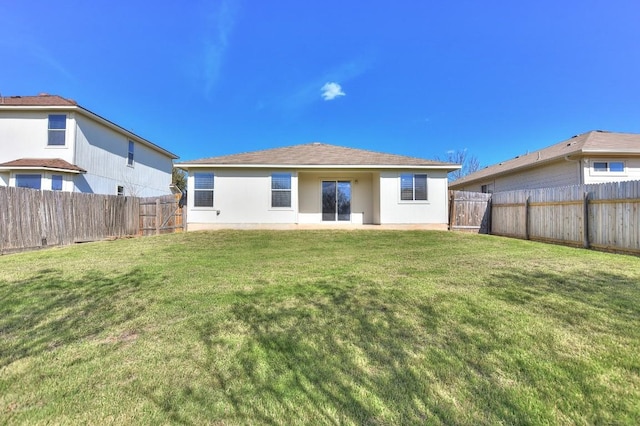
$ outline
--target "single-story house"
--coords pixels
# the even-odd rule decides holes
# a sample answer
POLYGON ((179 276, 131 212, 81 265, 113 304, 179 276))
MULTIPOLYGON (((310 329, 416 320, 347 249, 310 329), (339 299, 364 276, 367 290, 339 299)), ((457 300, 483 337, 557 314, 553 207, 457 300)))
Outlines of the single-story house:
POLYGON ((640 180, 640 134, 620 133, 601 131, 590 131, 540 150, 528 153, 487 167, 450 183, 450 189, 477 192, 494 192, 599 183, 634 180, 640 180))
POLYGON ((165 149, 79 105, 73 100, 54 95, 41 94, 36 96, 0 96, 0 186, 22 187, 45 190, 148 197, 171 194, 173 160, 179 157, 165 149))
POLYGON ((302 225, 411 225, 417 228, 446 229, 448 220, 448 172, 459 169, 460 165, 319 143, 309 143, 300 145, 182 162, 175 165, 188 172, 188 230, 221 228, 268 227, 284 228, 302 225))

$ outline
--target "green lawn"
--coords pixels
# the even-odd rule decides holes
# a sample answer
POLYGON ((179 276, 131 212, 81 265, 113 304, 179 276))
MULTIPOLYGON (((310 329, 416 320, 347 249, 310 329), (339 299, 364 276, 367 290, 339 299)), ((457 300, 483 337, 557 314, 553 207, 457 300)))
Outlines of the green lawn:
POLYGON ((280 424, 640 424, 640 258, 602 253, 503 238, 446 232, 340 231, 219 231, 101 242, 0 257, 0 423, 280 424))

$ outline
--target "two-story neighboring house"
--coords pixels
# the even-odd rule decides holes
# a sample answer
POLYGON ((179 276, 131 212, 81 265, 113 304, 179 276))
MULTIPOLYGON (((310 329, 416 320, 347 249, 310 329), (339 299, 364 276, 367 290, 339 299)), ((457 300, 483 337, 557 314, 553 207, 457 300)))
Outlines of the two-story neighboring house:
POLYGON ((78 105, 75 101, 54 95, 43 94, 36 96, 22 96, 0 97, 0 186, 28 187, 38 189, 113 195, 154 196, 170 194, 173 160, 179 158, 174 154, 98 115, 78 105))
POLYGON ((589 131, 543 149, 525 154, 487 167, 450 183, 449 189, 478 192, 495 192, 611 182, 640 180, 640 134, 622 133, 599 131, 589 131))

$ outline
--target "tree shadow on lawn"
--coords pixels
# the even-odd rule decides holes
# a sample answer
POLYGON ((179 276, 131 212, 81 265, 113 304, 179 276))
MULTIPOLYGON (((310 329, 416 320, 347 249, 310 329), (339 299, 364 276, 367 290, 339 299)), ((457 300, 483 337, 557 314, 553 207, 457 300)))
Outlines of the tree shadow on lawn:
MULTIPOLYGON (((317 282, 298 287, 275 286, 237 294, 242 300, 231 307, 232 319, 226 322, 206 321, 196 326, 207 355, 198 367, 208 378, 208 389, 183 389, 183 396, 202 407, 208 418, 231 422, 273 424, 294 423, 417 424, 428 423, 451 424, 522 424, 603 421, 634 417, 632 406, 593 382, 590 370, 578 371, 582 364, 553 356, 552 347, 510 324, 511 314, 500 311, 499 306, 485 307, 486 296, 477 298, 458 292, 438 292, 418 302, 394 289, 381 289, 372 284, 345 277, 346 283, 317 282), (596 393, 575 399, 565 392, 581 393, 589 390, 596 393), (538 353, 550 357, 537 360, 538 353), (217 409, 206 408, 216 401, 217 409)), ((638 285, 632 278, 602 273, 574 277, 552 272, 532 274, 518 270, 496 272, 480 290, 509 303, 522 304, 527 297, 535 301, 533 311, 544 309, 543 314, 571 323, 586 304, 616 316, 615 325, 628 319, 637 327, 639 318, 638 285), (551 293, 556 295, 561 307, 543 298, 551 293)), ((180 410, 174 401, 166 404, 167 411, 176 413, 180 410)))
POLYGON ((617 322, 638 327, 640 319, 640 277, 635 278, 602 271, 585 271, 580 274, 569 274, 550 271, 525 271, 514 269, 494 274, 486 287, 489 294, 499 299, 514 305, 530 304, 531 309, 543 311, 547 315, 569 324, 579 324, 592 319, 595 314, 606 313, 608 318, 617 322))
POLYGON ((142 288, 148 289, 150 285, 157 284, 157 280, 148 273, 137 268, 123 274, 114 276, 107 276, 101 271, 92 271, 77 279, 65 278, 61 269, 48 269, 37 271, 29 278, 17 281, 0 281, 0 335, 3 339, 0 343, 0 368, 26 357, 36 356, 82 339, 97 335, 105 330, 124 323, 138 316, 145 308, 144 302, 137 300, 136 295, 142 288))
POLYGON ((499 351, 506 343, 504 338, 485 328, 492 316, 469 300, 463 301, 469 311, 485 317, 485 322, 463 324, 447 316, 448 297, 440 295, 407 307, 402 306, 407 299, 396 290, 379 290, 366 284, 344 286, 324 282, 316 284, 283 299, 268 290, 244 294, 245 301, 234 306, 233 313, 244 338, 239 346, 229 341, 229 325, 207 322, 198 329, 207 351, 207 360, 200 368, 210 374, 212 392, 198 402, 204 406, 209 398, 224 398, 232 411, 224 416, 228 421, 266 424, 301 423, 339 424, 344 423, 367 424, 480 423, 489 424, 499 421, 518 423, 530 416, 536 416, 511 391, 503 386, 492 370, 495 366, 480 362, 486 351, 499 351), (232 363, 222 364, 218 360, 233 353, 232 363))

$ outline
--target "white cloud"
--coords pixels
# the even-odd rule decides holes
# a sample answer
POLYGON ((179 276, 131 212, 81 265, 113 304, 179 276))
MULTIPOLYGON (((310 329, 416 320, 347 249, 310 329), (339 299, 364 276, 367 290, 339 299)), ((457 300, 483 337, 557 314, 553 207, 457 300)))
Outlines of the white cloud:
POLYGON ((321 95, 325 101, 329 101, 334 99, 340 96, 345 96, 345 94, 342 90, 340 84, 333 82, 327 82, 322 88, 322 93, 321 95))

